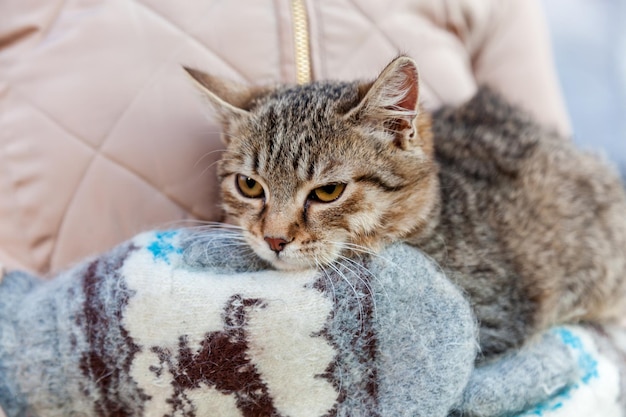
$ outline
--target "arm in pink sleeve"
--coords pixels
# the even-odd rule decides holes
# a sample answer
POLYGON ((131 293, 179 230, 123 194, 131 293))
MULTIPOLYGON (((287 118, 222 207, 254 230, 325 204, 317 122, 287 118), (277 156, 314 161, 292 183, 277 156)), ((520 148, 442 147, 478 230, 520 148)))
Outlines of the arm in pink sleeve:
POLYGON ((489 15, 475 34, 471 47, 473 68, 477 83, 490 85, 505 94, 509 99, 527 109, 547 126, 555 128, 564 135, 571 135, 570 123, 554 65, 549 34, 541 6, 538 0, 494 0, 489 15))

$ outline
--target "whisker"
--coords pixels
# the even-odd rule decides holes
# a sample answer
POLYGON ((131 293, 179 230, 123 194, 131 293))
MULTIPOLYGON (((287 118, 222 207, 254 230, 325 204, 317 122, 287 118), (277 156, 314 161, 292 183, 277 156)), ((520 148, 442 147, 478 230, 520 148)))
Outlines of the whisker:
POLYGON ((353 253, 358 256, 365 255, 371 256, 371 257, 385 261, 385 262, 395 266, 396 264, 392 260, 369 248, 360 245, 347 242, 333 241, 328 242, 339 247, 342 251, 347 250, 353 253))
POLYGON ((388 257, 383 255, 380 253, 366 247, 359 245, 351 243, 345 242, 330 242, 337 245, 343 249, 347 249, 358 254, 363 254, 371 256, 375 258, 383 261, 387 264, 393 267, 406 272, 406 268, 402 265, 399 264, 388 257))
POLYGON ((230 158, 221 158, 217 160, 208 165, 199 175, 199 177, 200 177, 204 176, 207 172, 209 170, 215 165, 221 162, 228 161, 233 161, 238 162, 238 160, 230 158))
POLYGON ((371 255, 377 255, 379 254, 375 251, 371 249, 364 246, 348 242, 332 241, 329 242, 340 246, 343 248, 347 248, 359 253, 363 253, 371 255))
POLYGON ((226 151, 226 149, 224 148, 222 149, 218 149, 208 152, 207 152, 200 157, 194 164, 193 166, 194 168, 198 166, 204 159, 212 155, 213 154, 220 152, 222 153, 226 151))
POLYGON ((245 230, 238 226, 215 222, 196 222, 197 225, 189 227, 184 231, 183 242, 188 245, 200 246, 204 246, 204 254, 208 257, 211 248, 235 248, 252 253, 253 252, 244 236, 245 230))
MULTIPOLYGON (((363 306, 361 302, 361 297, 357 289, 350 281, 345 275, 334 263, 330 262, 325 262, 327 267, 333 270, 350 288, 354 294, 355 298, 358 305, 359 315, 359 321, 361 324, 361 330, 363 330, 364 316, 364 310, 363 306)), ((322 258, 322 261, 327 261, 326 259, 322 258)))
POLYGON ((194 221, 195 225, 190 229, 195 230, 217 230, 236 231, 242 233, 246 231, 243 227, 227 223, 217 222, 194 221))
POLYGON ((381 280, 365 266, 346 256, 340 255, 338 261, 347 269, 364 285, 371 296, 375 314, 377 311, 377 303, 374 289, 368 279, 374 280, 378 283, 386 298, 389 299, 389 295, 381 280), (346 261, 349 265, 345 265, 346 261), (354 269, 349 266, 355 267, 354 269), (365 274, 365 277, 361 276, 365 274))
POLYGON ((166 228, 181 227, 192 227, 205 226, 225 228, 230 227, 235 227, 243 230, 241 227, 226 223, 215 221, 195 219, 181 219, 169 221, 163 224, 166 228))
POLYGON ((336 288, 332 279, 328 274, 326 270, 316 257, 315 256, 314 261, 317 269, 324 274, 325 279, 330 285, 332 292, 332 298, 333 304, 336 304, 337 298, 336 292, 336 288))

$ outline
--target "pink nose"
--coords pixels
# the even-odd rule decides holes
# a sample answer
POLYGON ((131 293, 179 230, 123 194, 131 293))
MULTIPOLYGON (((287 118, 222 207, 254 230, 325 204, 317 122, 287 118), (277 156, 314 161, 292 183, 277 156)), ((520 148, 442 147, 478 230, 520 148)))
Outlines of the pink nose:
POLYGON ((286 240, 282 238, 278 237, 270 237, 266 236, 264 239, 268 244, 272 251, 273 251, 277 253, 281 252, 284 248, 289 242, 286 240))

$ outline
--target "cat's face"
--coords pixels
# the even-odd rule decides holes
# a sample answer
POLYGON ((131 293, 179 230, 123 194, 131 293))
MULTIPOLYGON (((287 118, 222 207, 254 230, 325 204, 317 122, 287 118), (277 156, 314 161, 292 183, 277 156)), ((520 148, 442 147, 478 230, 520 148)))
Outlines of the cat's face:
POLYGON ((388 66, 375 83, 335 83, 327 82, 268 90, 247 90, 224 83, 192 70, 191 75, 204 86, 223 117, 227 149, 218 167, 224 206, 229 221, 243 228, 247 241, 258 255, 280 269, 302 269, 328 264, 351 252, 373 251, 423 227, 433 206, 436 183, 436 169, 432 160, 432 147, 428 116, 418 114, 417 99, 418 88, 416 66, 407 58, 401 57, 388 66))

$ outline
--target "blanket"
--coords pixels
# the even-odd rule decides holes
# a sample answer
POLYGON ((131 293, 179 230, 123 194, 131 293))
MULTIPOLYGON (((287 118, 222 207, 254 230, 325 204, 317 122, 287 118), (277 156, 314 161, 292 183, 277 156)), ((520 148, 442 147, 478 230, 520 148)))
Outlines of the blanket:
POLYGON ((466 298, 429 259, 415 249, 398 243, 377 256, 363 256, 317 271, 275 271, 256 258, 237 233, 227 228, 196 228, 143 233, 108 253, 86 261, 48 281, 17 271, 7 273, 0 283, 0 405, 8 417, 27 416, 394 416, 624 416, 623 389, 625 333, 618 328, 577 326, 556 327, 521 349, 489 362, 477 361, 476 323, 466 298))

